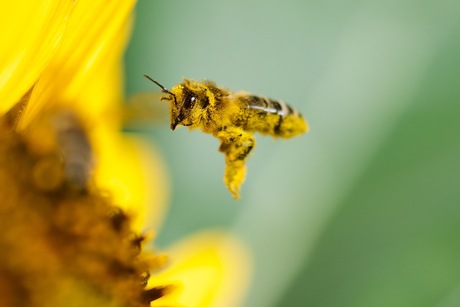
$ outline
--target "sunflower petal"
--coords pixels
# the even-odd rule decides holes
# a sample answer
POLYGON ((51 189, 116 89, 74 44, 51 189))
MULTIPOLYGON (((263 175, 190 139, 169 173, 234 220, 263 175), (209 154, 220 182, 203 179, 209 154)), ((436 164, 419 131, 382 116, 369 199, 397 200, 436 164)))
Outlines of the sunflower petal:
POLYGON ((91 133, 97 165, 95 175, 95 180, 97 188, 108 192, 114 203, 129 213, 133 219, 132 226, 136 231, 142 231, 144 226, 157 228, 165 213, 169 189, 166 178, 168 178, 166 170, 159 155, 132 136, 128 137, 104 128, 101 128, 91 133))
POLYGON ((186 306, 238 306, 244 296, 250 277, 250 255, 242 242, 219 231, 207 231, 192 236, 168 250, 171 260, 170 267, 152 276, 147 287, 156 287, 170 284, 176 287, 167 295, 151 304, 151 306, 174 306, 178 302, 186 306))
MULTIPOLYGON (((114 68, 120 70, 122 54, 130 31, 131 13, 135 0, 102 1, 82 0, 77 2, 74 7, 58 49, 51 61, 43 72, 33 91, 29 101, 29 105, 20 121, 18 128, 23 129, 27 124, 43 107, 52 102, 68 105, 77 105, 90 111, 84 111, 88 116, 92 114, 102 115, 100 110, 105 111, 108 106, 113 106, 120 102, 122 87, 115 88, 112 81, 110 89, 116 93, 106 93, 100 96, 94 95, 92 83, 96 78, 100 76, 100 72, 112 72, 119 77, 114 68), (87 94, 91 91, 92 100, 87 100, 87 94), (99 96, 101 100, 94 99, 99 96), (115 102, 112 98, 118 98, 115 102)), ((115 85, 121 85, 119 80, 115 85)))
POLYGON ((43 1, 28 0, 24 1, 2 1, 0 5, 0 27, 4 29, 0 43, 0 115, 4 114, 24 95, 29 91, 54 56, 64 33, 71 10, 74 5, 72 1, 43 1))

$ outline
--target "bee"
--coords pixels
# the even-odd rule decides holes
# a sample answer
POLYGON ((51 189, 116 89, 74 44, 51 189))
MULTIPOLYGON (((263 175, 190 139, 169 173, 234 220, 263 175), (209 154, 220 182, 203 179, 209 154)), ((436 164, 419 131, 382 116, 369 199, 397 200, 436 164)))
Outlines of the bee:
POLYGON ((217 85, 211 81, 206 80, 200 82, 187 79, 169 90, 147 75, 143 75, 148 79, 160 87, 166 95, 160 99, 170 102, 170 110, 171 130, 175 130, 178 125, 186 126, 192 129, 199 129, 218 138, 221 143, 219 149, 225 155, 226 165, 224 173, 224 182, 235 199, 239 198, 240 187, 244 181, 246 173, 245 161, 254 148, 256 143, 254 132, 275 137, 290 138, 307 132, 309 128, 307 123, 298 110, 281 101, 255 95, 243 91, 233 92, 217 85))

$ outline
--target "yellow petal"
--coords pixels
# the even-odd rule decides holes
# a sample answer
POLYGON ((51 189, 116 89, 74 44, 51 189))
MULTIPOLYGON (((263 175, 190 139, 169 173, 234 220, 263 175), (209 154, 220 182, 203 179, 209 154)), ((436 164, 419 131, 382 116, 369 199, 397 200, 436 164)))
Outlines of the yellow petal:
POLYGON ((26 0, 22 1, 1 1, 0 6, 0 26, 3 30, 0 42, 0 116, 9 110, 34 84, 51 60, 57 49, 64 33, 71 10, 74 5, 72 1, 47 1, 26 0))
MULTIPOLYGON (((115 104, 120 101, 111 101, 112 95, 107 91, 100 101, 93 98, 100 97, 91 92, 91 100, 84 94, 94 89, 92 82, 100 75, 100 71, 119 69, 122 55, 130 29, 131 14, 135 1, 131 0, 98 1, 86 0, 81 0, 76 2, 57 51, 41 75, 31 95, 28 106, 23 115, 19 124, 19 129, 25 128, 27 124, 40 110, 50 102, 84 106, 90 114, 99 113, 109 105, 115 104)), ((110 90, 120 95, 122 87, 114 88, 121 83, 112 83, 110 90)))
POLYGON ((152 303, 151 306, 176 306, 177 302, 185 306, 216 306, 220 307, 231 306, 238 306, 244 297, 247 289, 251 274, 251 258, 245 246, 236 238, 225 234, 219 231, 208 231, 189 237, 183 242, 176 245, 166 251, 171 260, 170 267, 158 273, 153 273, 147 287, 153 287, 171 284, 177 288, 162 298, 152 303))
POLYGON ((144 226, 157 229, 164 216, 169 193, 168 176, 161 157, 157 154, 142 141, 131 136, 126 136, 102 127, 91 133, 92 141, 96 158, 96 168, 95 179, 97 188, 107 191, 115 204, 126 210, 133 219, 132 227, 138 231, 142 231, 144 226))

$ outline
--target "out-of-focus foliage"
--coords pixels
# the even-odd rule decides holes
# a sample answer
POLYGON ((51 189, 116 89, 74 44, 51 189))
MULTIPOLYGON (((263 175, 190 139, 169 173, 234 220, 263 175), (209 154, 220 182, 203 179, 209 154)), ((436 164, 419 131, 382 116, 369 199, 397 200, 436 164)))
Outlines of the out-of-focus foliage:
POLYGON ((456 306, 460 303, 458 289, 460 282, 460 245, 457 239, 460 232, 460 144, 458 140, 460 129, 460 89, 457 85, 460 75, 459 66, 452 66, 458 59, 460 44, 459 39, 455 42, 446 42, 433 60, 409 108, 399 119, 363 173, 340 203, 340 207, 329 222, 309 260, 303 267, 289 289, 280 301, 287 306, 300 306, 302 301, 311 306, 456 306))

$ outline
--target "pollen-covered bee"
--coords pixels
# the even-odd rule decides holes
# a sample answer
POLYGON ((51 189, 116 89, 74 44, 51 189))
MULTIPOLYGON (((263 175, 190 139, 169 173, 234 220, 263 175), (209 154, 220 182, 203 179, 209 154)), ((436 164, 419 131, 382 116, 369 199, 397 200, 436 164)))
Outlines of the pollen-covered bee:
POLYGON ((170 109, 171 129, 174 130, 179 125, 187 126, 191 129, 199 129, 220 139, 221 143, 219 151, 225 154, 226 162, 224 181, 227 187, 235 199, 239 199, 239 189, 245 178, 246 169, 245 164, 246 159, 255 146, 254 132, 285 138, 293 137, 309 131, 307 123, 298 111, 281 101, 255 95, 245 92, 233 92, 218 86, 214 83, 206 80, 201 82, 186 79, 181 83, 168 90, 162 85, 147 75, 143 75, 148 79, 158 85, 167 96, 160 98, 170 102, 170 109))

